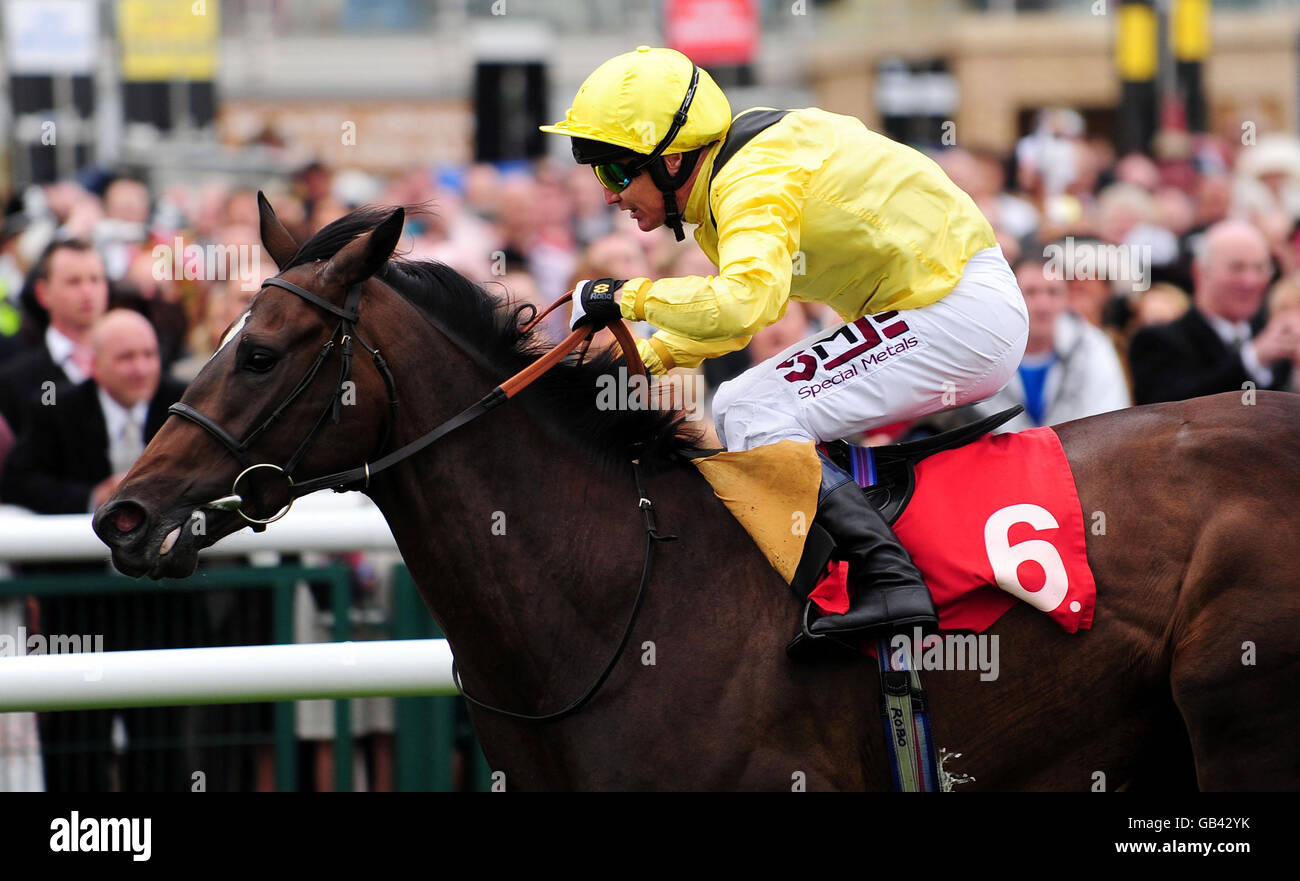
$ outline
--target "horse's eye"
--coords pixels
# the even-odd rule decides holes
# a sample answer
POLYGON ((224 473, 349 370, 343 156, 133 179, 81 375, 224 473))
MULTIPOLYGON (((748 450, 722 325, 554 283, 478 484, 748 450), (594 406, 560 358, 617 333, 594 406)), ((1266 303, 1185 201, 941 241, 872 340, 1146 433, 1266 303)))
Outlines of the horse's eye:
POLYGON ((270 370, 275 364, 277 360, 276 356, 266 351, 254 351, 247 358, 245 364, 245 369, 256 372, 265 372, 270 370))

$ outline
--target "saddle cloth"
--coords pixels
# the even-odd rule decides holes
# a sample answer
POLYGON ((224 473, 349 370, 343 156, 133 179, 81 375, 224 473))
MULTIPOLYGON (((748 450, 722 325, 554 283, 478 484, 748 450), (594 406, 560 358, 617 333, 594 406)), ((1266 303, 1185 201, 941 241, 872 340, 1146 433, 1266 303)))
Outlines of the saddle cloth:
MULTIPOLYGON (((859 484, 871 495, 882 491, 894 530, 908 550, 934 596, 941 629, 982 632, 1021 600, 1049 614, 1068 633, 1091 627, 1097 591, 1086 553, 1085 520, 1071 471, 1056 433, 1046 426, 1013 434, 989 435, 965 445, 911 459, 903 471, 888 462, 891 452, 905 447, 870 448, 850 447, 849 463, 859 484), (886 474, 886 486, 876 482, 879 474, 886 474)), ((697 466, 789 583, 804 542, 796 525, 812 521, 819 475, 812 445, 786 441, 773 447, 761 460, 747 459, 755 450, 719 464, 721 455, 695 461, 697 466)), ((809 596, 824 612, 841 613, 847 610, 846 564, 834 560, 809 596)))

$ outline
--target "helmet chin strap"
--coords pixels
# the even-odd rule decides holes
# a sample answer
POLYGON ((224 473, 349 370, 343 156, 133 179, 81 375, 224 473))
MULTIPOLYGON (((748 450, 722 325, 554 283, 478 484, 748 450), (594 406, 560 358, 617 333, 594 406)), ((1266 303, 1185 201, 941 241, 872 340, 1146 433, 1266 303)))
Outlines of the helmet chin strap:
POLYGON ((650 163, 647 169, 653 181, 663 195, 665 210, 665 224, 673 231, 677 241, 683 241, 685 237, 682 225, 682 219, 676 199, 676 191, 686 183, 694 169, 704 148, 698 148, 682 155, 682 161, 676 175, 669 173, 661 156, 650 163))

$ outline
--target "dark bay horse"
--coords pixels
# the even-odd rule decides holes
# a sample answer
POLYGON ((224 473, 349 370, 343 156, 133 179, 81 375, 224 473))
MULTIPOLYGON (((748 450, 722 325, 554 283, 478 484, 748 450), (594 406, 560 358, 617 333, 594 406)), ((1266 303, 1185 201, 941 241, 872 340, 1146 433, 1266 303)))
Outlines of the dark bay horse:
MULTIPOLYGON (((868 663, 800 667, 782 651, 797 626, 799 603, 694 468, 674 455, 691 447, 670 414, 652 411, 601 412, 594 403, 596 377, 615 363, 608 355, 584 365, 563 364, 507 403, 370 480, 367 491, 384 513, 421 593, 454 648, 465 686, 480 698, 522 713, 546 713, 570 703, 598 677, 621 637, 640 579, 645 539, 629 457, 636 442, 660 529, 681 539, 657 546, 652 580, 628 647, 602 688, 580 712, 542 725, 472 709, 480 744, 509 789, 888 789, 875 671, 868 663)), ((1293 687, 1300 651, 1300 397, 1260 392, 1133 409, 1063 425, 1058 432, 1074 471, 1086 523, 1104 513, 1105 530, 1087 535, 1099 600, 1092 630, 1067 636, 1046 616, 1023 603, 999 620, 1000 676, 982 682, 977 671, 926 672, 938 744, 964 755, 952 768, 977 778, 969 788, 1081 790, 1151 787, 1255 790, 1300 788, 1300 760, 1292 742, 1300 717, 1293 687)), ((384 379, 362 348, 353 362, 354 401, 328 419, 337 388, 338 352, 248 447, 250 461, 282 464, 319 428, 293 475, 297 481, 348 469, 421 436, 531 361, 542 347, 520 331, 520 316, 444 266, 390 259, 402 227, 401 212, 361 211, 335 222, 299 248, 263 201, 262 240, 285 281, 319 297, 333 312, 284 288, 266 287, 255 297, 242 327, 203 369, 182 400, 235 438, 244 438, 292 396, 346 311, 348 291, 361 291, 357 337, 384 354, 394 379, 397 405, 391 427, 384 379)), ((202 536, 185 527, 197 507, 228 493, 242 466, 223 443, 190 419, 170 419, 93 522, 121 572, 158 578, 192 574, 198 550, 247 525, 234 511, 212 509, 202 536)))

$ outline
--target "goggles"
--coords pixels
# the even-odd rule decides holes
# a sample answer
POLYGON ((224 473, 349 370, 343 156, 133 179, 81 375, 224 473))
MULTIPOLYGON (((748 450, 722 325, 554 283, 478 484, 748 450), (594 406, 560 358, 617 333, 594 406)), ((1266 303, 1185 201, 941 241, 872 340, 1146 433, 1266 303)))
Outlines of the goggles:
POLYGON ((689 111, 699 80, 699 68, 693 64, 691 79, 681 105, 674 115, 670 128, 651 153, 645 157, 639 157, 632 162, 611 162, 593 165, 593 169, 600 183, 607 189, 616 193, 622 192, 638 174, 652 162, 660 157, 687 121, 689 111))
POLYGON ((641 173, 642 168, 632 168, 632 163, 624 162, 611 162, 591 166, 598 180, 606 189, 616 193, 622 193, 630 184, 631 180, 641 173))

